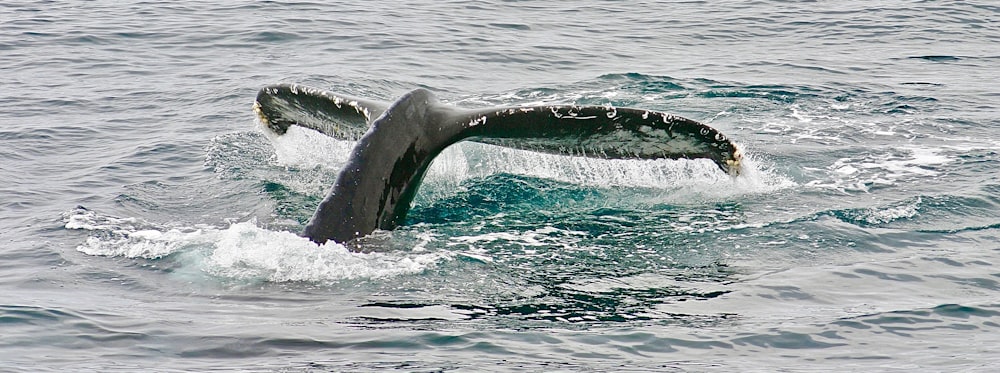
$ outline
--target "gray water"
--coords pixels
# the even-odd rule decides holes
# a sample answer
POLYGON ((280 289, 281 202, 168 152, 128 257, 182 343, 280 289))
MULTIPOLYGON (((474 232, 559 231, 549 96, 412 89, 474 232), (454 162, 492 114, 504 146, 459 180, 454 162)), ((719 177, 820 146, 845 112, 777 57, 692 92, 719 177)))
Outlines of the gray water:
POLYGON ((1000 165, 1000 7, 985 1, 702 2, 520 1, 385 2, 381 3, 230 2, 223 6, 191 2, 18 1, 0 5, 0 369, 7 371, 742 371, 993 371, 1000 363, 994 348, 1000 343, 1000 216, 1000 184, 994 170, 1000 165), (302 129, 272 140, 260 130, 249 107, 260 86, 290 81, 387 101, 420 86, 453 104, 470 107, 543 103, 608 104, 665 111, 707 123, 741 143, 749 157, 747 172, 733 180, 705 161, 611 161, 542 155, 476 144, 460 144, 441 154, 424 183, 405 227, 366 239, 370 253, 353 253, 334 243, 318 246, 297 235, 343 164, 351 146, 302 129))

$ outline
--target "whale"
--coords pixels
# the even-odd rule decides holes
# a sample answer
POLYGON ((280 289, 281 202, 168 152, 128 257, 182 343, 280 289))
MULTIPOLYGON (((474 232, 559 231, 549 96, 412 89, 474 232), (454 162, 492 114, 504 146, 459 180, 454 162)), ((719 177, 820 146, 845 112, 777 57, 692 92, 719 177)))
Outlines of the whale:
POLYGON ((282 83, 269 85, 260 89, 253 104, 253 111, 265 130, 279 136, 285 134, 292 125, 307 128, 337 139, 356 142, 347 162, 301 234, 319 245, 328 242, 347 243, 380 230, 391 230, 403 224, 423 178, 434 158, 449 146, 461 141, 471 141, 535 152, 610 159, 710 159, 723 172, 734 177, 740 174, 742 157, 740 149, 720 131, 699 122, 659 111, 611 106, 585 106, 569 104, 501 107, 468 109, 442 103, 431 91, 421 88, 413 90, 390 102, 344 95, 305 85, 282 83))

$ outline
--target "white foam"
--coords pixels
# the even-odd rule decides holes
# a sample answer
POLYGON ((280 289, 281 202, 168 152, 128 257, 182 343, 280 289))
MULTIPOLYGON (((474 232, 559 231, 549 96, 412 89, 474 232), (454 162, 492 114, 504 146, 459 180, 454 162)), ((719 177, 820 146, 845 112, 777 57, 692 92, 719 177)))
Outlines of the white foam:
POLYGON ((461 255, 485 262, 492 262, 484 247, 496 241, 518 245, 528 255, 537 254, 535 247, 558 247, 562 249, 551 251, 546 249, 546 253, 556 253, 570 251, 579 249, 578 244, 588 234, 584 232, 561 229, 549 226, 545 226, 537 229, 520 232, 492 232, 477 234, 473 233, 468 235, 450 237, 447 246, 457 246, 467 248, 461 255))
POLYGON ((212 240, 215 232, 207 232, 200 230, 195 230, 186 232, 178 229, 172 229, 164 231, 148 230, 130 232, 120 232, 116 234, 95 236, 88 237, 84 244, 78 246, 77 250, 89 255, 100 256, 119 256, 129 258, 159 259, 179 251, 183 248, 195 245, 209 244, 212 240))
POLYGON ((159 230, 149 229, 150 224, 135 218, 122 218, 103 216, 88 210, 79 208, 64 214, 65 228, 93 231, 100 234, 88 237, 84 243, 77 247, 78 251, 91 255, 102 256, 120 256, 130 258, 137 258, 156 259, 169 255, 177 250, 181 242, 191 242, 202 233, 198 228, 187 232, 177 229, 169 229, 159 230))
POLYGON ((76 249, 88 255, 147 259, 154 260, 174 255, 184 256, 183 266, 191 266, 205 274, 230 279, 277 282, 302 281, 318 282, 365 278, 382 278, 420 272, 453 256, 447 252, 421 252, 361 253, 351 252, 341 244, 331 243, 318 246, 307 239, 289 232, 268 230, 257 226, 254 222, 235 223, 226 228, 196 227, 164 228, 151 226, 147 223, 139 223, 137 219, 108 217, 83 209, 77 209, 64 214, 65 228, 92 231, 91 236, 76 249))
POLYGON ((116 231, 132 227, 139 222, 137 218, 127 218, 105 217, 97 215, 95 212, 79 208, 63 214, 66 229, 103 230, 116 231))
POLYGON ((882 224, 887 223, 901 219, 911 218, 917 215, 919 207, 923 200, 919 197, 914 200, 900 205, 881 208, 869 208, 861 212, 860 218, 869 224, 882 224))
POLYGON ((840 158, 826 168, 833 180, 814 180, 805 185, 812 187, 838 189, 846 192, 853 191, 868 192, 872 186, 884 186, 895 185, 899 180, 908 178, 934 176, 940 174, 932 167, 954 162, 954 157, 942 154, 948 149, 942 148, 901 148, 892 150, 869 154, 859 157, 840 158), (900 151, 910 154, 901 156, 900 151))
POLYGON ((452 242, 448 245, 461 244, 470 244, 487 243, 496 241, 511 242, 516 242, 525 246, 548 246, 554 243, 560 243, 565 244, 566 238, 575 236, 579 237, 587 235, 584 232, 560 229, 549 226, 523 232, 493 232, 476 235, 457 236, 449 238, 452 242))

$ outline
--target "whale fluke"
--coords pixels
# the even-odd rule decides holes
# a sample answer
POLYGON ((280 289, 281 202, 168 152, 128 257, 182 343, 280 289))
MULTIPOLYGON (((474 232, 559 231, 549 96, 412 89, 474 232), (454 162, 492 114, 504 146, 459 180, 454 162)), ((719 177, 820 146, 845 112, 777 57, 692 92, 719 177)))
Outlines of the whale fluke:
POLYGON ((337 139, 355 141, 360 139, 368 129, 370 123, 384 112, 389 105, 388 103, 336 94, 316 88, 294 84, 277 84, 262 88, 259 92, 253 107, 257 115, 268 128, 276 134, 283 135, 292 124, 315 130, 337 139))
POLYGON ((318 244, 331 240, 343 243, 368 234, 377 229, 390 230, 403 223, 422 179, 433 159, 451 144, 465 140, 540 152, 613 159, 704 158, 712 160, 723 171, 734 176, 739 174, 742 156, 736 145, 716 129, 692 120, 656 111, 606 106, 546 105, 468 110, 441 104, 430 90, 417 89, 390 103, 356 98, 296 84, 277 84, 260 89, 253 109, 265 127, 280 135, 292 125, 303 126, 339 139, 357 141, 348 161, 328 195, 321 203, 302 234, 318 244))

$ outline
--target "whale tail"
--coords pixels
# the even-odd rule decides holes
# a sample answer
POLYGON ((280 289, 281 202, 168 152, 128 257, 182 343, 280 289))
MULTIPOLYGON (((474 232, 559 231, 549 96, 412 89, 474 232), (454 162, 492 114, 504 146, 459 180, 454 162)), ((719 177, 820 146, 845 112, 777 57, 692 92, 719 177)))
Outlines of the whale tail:
POLYGON ((456 142, 467 140, 539 152, 614 159, 708 158, 729 175, 739 175, 742 154, 727 137, 715 129, 695 121, 656 111, 606 106, 547 105, 469 110, 441 104, 431 92, 421 89, 410 92, 391 104, 336 94, 314 88, 290 84, 265 86, 257 95, 254 110, 263 124, 276 134, 283 134, 292 125, 306 127, 339 139, 357 141, 350 157, 334 185, 305 228, 303 235, 318 243, 332 240, 344 243, 379 229, 390 230, 402 224, 424 175, 434 158, 447 147, 456 142))

